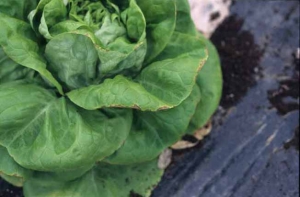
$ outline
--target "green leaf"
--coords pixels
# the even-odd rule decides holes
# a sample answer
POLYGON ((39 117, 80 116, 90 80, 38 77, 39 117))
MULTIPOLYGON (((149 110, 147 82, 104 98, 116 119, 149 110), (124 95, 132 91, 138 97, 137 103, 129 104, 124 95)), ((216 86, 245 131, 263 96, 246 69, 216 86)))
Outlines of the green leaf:
POLYGON ((176 22, 176 26, 175 31, 178 32, 190 35, 196 37, 197 37, 198 33, 198 32, 195 27, 194 23, 191 18, 190 10, 190 6, 188 2, 188 0, 176 0, 176 22))
POLYGON ((32 172, 32 171, 29 170, 22 167, 18 164, 15 161, 9 154, 7 150, 7 149, 2 146, 0 146, 0 156, 1 154, 0 161, 0 176, 6 180, 14 185, 19 187, 23 186, 24 181, 31 176, 32 172))
POLYGON ((201 59, 192 58, 189 56, 182 56, 174 59, 170 59, 153 63, 143 70, 142 72, 135 82, 132 81, 122 76, 118 76, 113 79, 107 79, 102 84, 74 90, 67 94, 71 101, 81 107, 89 110, 93 110, 105 107, 135 108, 144 111, 148 110, 153 111, 172 108, 178 105, 189 96, 195 83, 195 78, 198 74, 198 72, 206 58, 206 54, 204 52, 201 59))
POLYGON ((157 108, 165 108, 168 104, 165 103, 149 93, 144 87, 139 84, 132 81, 120 75, 113 79, 109 79, 105 80, 102 84, 98 85, 90 86, 86 88, 82 88, 78 90, 74 90, 67 94, 71 101, 79 106, 88 110, 94 110, 99 109, 104 107, 135 108, 145 110, 157 110, 157 108))
POLYGON ((93 168, 95 164, 93 163, 94 164, 84 165, 79 167, 75 169, 69 170, 65 170, 57 172, 49 172, 33 171, 33 172, 32 176, 39 177, 44 177, 44 182, 64 182, 73 181, 81 177, 93 168))
POLYGON ((126 29, 122 23, 119 20, 118 16, 112 17, 114 16, 108 15, 106 15, 103 20, 103 23, 100 29, 95 32, 95 36, 99 39, 104 46, 107 46, 115 41, 117 38, 122 37, 126 34, 126 29))
POLYGON ((133 76, 140 72, 147 50, 147 45, 145 39, 136 44, 134 43, 129 43, 125 38, 119 38, 114 42, 109 45, 109 49, 102 47, 97 47, 98 54, 100 61, 98 68, 99 76, 99 82, 106 78, 114 76, 118 74, 124 74, 129 73, 129 76, 133 76))
POLYGON ((145 17, 147 25, 147 39, 148 47, 147 54, 145 62, 147 64, 151 62, 154 58, 160 54, 169 42, 175 28, 176 20, 176 11, 175 0, 146 0, 148 1, 142 0, 136 0, 137 4, 141 9, 145 17))
POLYGON ((79 167, 89 165, 106 157, 119 148, 127 137, 130 129, 132 116, 130 110, 86 111, 78 108, 63 97, 58 99, 50 92, 35 85, 9 84, 0 85, 0 144, 8 149, 9 154, 21 165, 29 169, 45 171, 62 171, 75 169, 79 167))
POLYGON ((220 64, 220 60, 216 49, 211 42, 202 37, 199 38, 206 43, 208 49, 209 57, 202 70, 197 78, 197 83, 201 92, 202 97, 200 102, 197 107, 195 114, 189 126, 188 133, 192 134, 198 129, 204 126, 209 120, 219 105, 222 93, 222 73, 220 64))
POLYGON ((191 119, 195 111, 195 109, 200 100, 200 90, 195 86, 190 96, 180 105, 172 109, 158 112, 143 112, 135 111, 134 116, 134 124, 129 136, 122 147, 104 161, 113 164, 130 164, 139 163, 151 160, 157 157, 162 151, 176 142, 184 135, 191 119))
POLYGON ((42 15, 42 11, 46 4, 47 4, 52 0, 39 0, 39 1, 36 7, 28 14, 28 18, 32 28, 37 34, 38 32, 39 26, 41 22, 41 19, 37 16, 41 16, 42 15))
POLYGON ((79 22, 68 20, 67 20, 60 22, 55 25, 49 30, 52 37, 54 37, 60 34, 65 33, 72 32, 78 29, 88 29, 88 26, 86 24, 79 22))
POLYGON ((0 47, 0 84, 13 81, 19 80, 27 78, 31 78, 33 76, 34 72, 33 70, 23 67, 19 65, 15 62, 10 59, 4 52, 0 47))
POLYGON ((164 59, 173 58, 180 56, 183 54, 187 54, 192 58, 198 58, 200 53, 202 57, 203 56, 207 55, 207 51, 205 43, 201 40, 193 36, 191 36, 187 34, 178 32, 174 32, 169 44, 167 45, 165 49, 155 60, 156 61, 163 61, 164 59))
POLYGON ((45 38, 50 39, 52 38, 51 34, 49 33, 49 29, 56 24, 60 22, 64 19, 66 18, 67 13, 67 9, 62 0, 51 0, 49 3, 44 6, 41 18, 41 22, 39 26, 39 31, 45 38))
POLYGON ((55 76, 61 80, 70 90, 87 86, 93 83, 96 77, 96 67, 98 60, 98 55, 93 43, 87 36, 82 35, 78 34, 65 33, 54 37, 46 46, 45 55, 49 63, 49 68, 55 76))
POLYGON ((2 174, 0 171, 0 178, 1 178, 12 185, 16 187, 23 187, 24 182, 23 178, 21 178, 13 176, 9 176, 5 174, 2 174))
POLYGON ((50 40, 51 36, 49 32, 49 28, 54 25, 60 22, 64 19, 65 19, 67 12, 66 6, 65 6, 63 1, 61 0, 40 0, 36 8, 29 13, 28 18, 32 27, 35 31, 36 33, 40 33, 46 38, 50 40))
POLYGON ((136 165, 121 166, 109 165, 103 163, 97 164, 94 168, 79 179, 69 182, 46 182, 44 176, 38 176, 34 177, 25 183, 24 188, 24 192, 25 196, 44 197, 54 197, 61 196, 68 197, 66 196, 79 197, 85 196, 92 197, 128 197, 134 194, 144 197, 149 197, 152 189, 157 185, 164 171, 158 169, 157 164, 157 160, 136 165))
POLYGON ((170 40, 162 52, 155 59, 155 61, 159 61, 170 58, 174 58, 183 54, 188 54, 192 57, 196 57, 203 53, 203 49, 206 49, 205 42, 198 38, 198 34, 193 22, 190 16, 190 9, 187 0, 176 0, 176 16, 177 14, 175 31, 174 31, 170 40))
POLYGON ((122 22, 125 26, 120 26, 121 20, 120 22, 119 16, 115 16, 105 17, 104 22, 102 26, 95 34, 104 45, 104 47, 98 48, 99 58, 100 58, 99 71, 99 78, 100 80, 107 77, 111 77, 117 74, 125 74, 131 76, 135 75, 137 73, 141 70, 146 54, 147 50, 147 42, 145 38, 146 34, 146 22, 143 13, 134 0, 129 0, 128 8, 121 12, 121 16, 122 22), (126 32, 128 37, 125 36, 126 32))
POLYGON ((135 40, 135 41, 139 41, 141 38, 145 36, 146 22, 143 13, 138 5, 137 6, 136 0, 130 0, 129 7, 122 13, 122 17, 123 21, 126 25, 127 33, 129 38, 135 40))
POLYGON ((0 21, 1 25, 0 38, 0 45, 3 41, 3 43, 7 42, 8 39, 11 34, 18 34, 23 36, 24 38, 32 40, 35 40, 36 38, 29 24, 23 21, 9 16, 0 12, 0 21))
POLYGON ((0 13, 3 13, 15 18, 22 20, 27 20, 27 16, 31 10, 35 8, 38 0, 1 0, 0 3, 0 13))
POLYGON ((42 56, 39 53, 39 49, 37 43, 28 37, 34 38, 29 32, 30 27, 28 24, 0 13, 0 22, 2 26, 0 33, 0 45, 9 58, 20 65, 32 69, 36 71, 47 80, 56 87, 59 92, 63 94, 62 88, 61 86, 52 75, 46 68, 46 63, 42 56), (25 34, 21 31, 25 30, 25 34))

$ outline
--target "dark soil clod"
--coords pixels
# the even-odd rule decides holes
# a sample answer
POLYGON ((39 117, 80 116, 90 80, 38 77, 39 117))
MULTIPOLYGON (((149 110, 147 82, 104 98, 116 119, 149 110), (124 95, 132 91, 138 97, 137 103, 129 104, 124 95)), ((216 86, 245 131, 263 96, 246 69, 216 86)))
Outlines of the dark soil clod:
POLYGON ((227 18, 224 22, 217 30, 213 35, 211 39, 217 48, 220 55, 224 81, 223 93, 223 97, 221 103, 222 106, 227 109, 235 105, 241 98, 245 96, 250 87, 254 86, 257 80, 256 77, 260 76, 261 70, 259 63, 262 56, 264 52, 255 43, 253 35, 250 32, 242 30, 243 20, 238 18, 238 17, 234 15, 227 18))
POLYGON ((289 79, 283 80, 279 82, 280 84, 279 88, 276 90, 271 90, 268 92, 268 96, 269 100, 273 107, 271 108, 275 107, 278 111, 279 114, 284 115, 288 114, 290 112, 297 110, 299 110, 299 84, 300 80, 299 75, 299 61, 300 60, 295 57, 294 58, 294 62, 293 62, 295 66, 294 75, 289 79))

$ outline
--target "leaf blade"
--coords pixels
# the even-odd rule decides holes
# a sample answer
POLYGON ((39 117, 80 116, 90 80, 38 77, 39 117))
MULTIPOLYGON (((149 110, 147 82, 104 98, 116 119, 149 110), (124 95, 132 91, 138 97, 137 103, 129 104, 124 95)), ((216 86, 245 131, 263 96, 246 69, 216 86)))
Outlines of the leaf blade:
POLYGON ((131 126, 131 120, 132 116, 130 110, 124 110, 116 111, 112 110, 108 112, 109 117, 100 111, 86 111, 78 108, 64 98, 58 99, 48 91, 35 85, 14 84, 5 84, 0 86, 0 144, 7 148, 9 152, 19 164, 29 169, 45 171, 62 171, 75 169, 83 165, 89 165, 101 160, 111 154, 120 147, 123 142, 127 137, 131 126))

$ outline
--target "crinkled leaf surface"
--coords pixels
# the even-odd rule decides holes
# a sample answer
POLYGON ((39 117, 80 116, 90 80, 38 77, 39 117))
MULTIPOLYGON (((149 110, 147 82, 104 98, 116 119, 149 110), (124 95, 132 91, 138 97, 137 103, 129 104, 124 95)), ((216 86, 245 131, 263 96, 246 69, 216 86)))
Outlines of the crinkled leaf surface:
POLYGON ((126 138, 129 132, 131 125, 131 110, 112 111, 105 112, 109 117, 100 111, 87 111, 77 108, 65 98, 57 98, 47 90, 34 85, 25 85, 5 84, 0 86, 0 144, 7 148, 9 152, 19 164, 29 169, 48 171, 59 171, 77 168, 83 165, 88 165, 109 155, 119 148, 126 138))
POLYGON ((157 159, 149 162, 133 165, 120 166, 101 163, 96 165, 92 170, 88 172, 80 178, 69 182, 49 181, 45 181, 45 176, 35 176, 25 183, 24 188, 25 196, 44 197, 55 197, 59 196, 64 197, 80 197, 84 196, 93 197, 128 197, 134 194, 145 197, 149 197, 153 187, 160 181, 163 171, 158 169, 157 164, 157 159))

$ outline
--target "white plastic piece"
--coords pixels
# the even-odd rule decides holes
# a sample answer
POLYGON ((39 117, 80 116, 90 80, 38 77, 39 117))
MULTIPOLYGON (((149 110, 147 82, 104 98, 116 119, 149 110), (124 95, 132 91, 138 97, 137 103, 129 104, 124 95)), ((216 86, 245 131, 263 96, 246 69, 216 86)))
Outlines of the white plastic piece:
POLYGON ((190 5, 191 9, 191 16, 195 24, 197 29, 204 34, 205 37, 209 38, 216 29, 224 20, 230 13, 229 9, 232 2, 231 0, 189 0, 190 5))

